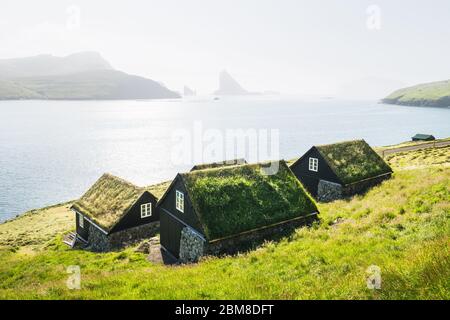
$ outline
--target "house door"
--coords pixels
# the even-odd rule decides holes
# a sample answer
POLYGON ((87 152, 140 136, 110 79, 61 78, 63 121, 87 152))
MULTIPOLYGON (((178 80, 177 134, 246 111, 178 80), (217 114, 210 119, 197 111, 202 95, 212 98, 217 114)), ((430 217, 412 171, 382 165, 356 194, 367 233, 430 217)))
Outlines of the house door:
POLYGON ((161 243, 174 257, 179 258, 180 242, 181 236, 181 232, 183 228, 183 224, 178 221, 169 215, 167 214, 162 214, 160 217, 160 227, 161 225, 160 234, 160 239, 161 243))
POLYGON ((88 241, 89 233, 89 227, 90 223, 86 220, 82 214, 78 213, 76 215, 76 231, 78 236, 87 241, 88 241))

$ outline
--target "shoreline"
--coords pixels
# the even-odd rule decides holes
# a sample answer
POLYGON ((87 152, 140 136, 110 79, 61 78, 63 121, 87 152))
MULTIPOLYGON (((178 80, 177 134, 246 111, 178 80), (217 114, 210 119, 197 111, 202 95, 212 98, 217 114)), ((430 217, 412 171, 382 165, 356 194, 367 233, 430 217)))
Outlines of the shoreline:
MULTIPOLYGON (((390 151, 397 148, 400 150, 389 153, 391 154, 395 153, 408 152, 408 150, 403 151, 400 149, 407 147, 411 147, 425 145, 425 146, 434 142, 436 143, 449 142, 450 144, 450 136, 449 138, 437 139, 434 141, 407 141, 392 145, 373 147, 374 150, 378 153, 385 151, 390 151)), ((13 217, 8 218, 4 221, 0 221, 0 225, 7 223, 34 213, 38 211, 41 211, 64 206, 68 205, 76 201, 78 199, 75 199, 64 202, 50 205, 40 208, 36 208, 17 214, 13 217)), ((155 191, 159 193, 163 193, 164 187, 169 185, 172 181, 163 181, 146 187, 155 191)), ((286 161, 290 165, 298 159, 293 159, 286 161)), ((419 148, 414 150, 423 150, 431 148, 419 148)), ((436 148, 444 147, 446 146, 436 146, 436 148)))

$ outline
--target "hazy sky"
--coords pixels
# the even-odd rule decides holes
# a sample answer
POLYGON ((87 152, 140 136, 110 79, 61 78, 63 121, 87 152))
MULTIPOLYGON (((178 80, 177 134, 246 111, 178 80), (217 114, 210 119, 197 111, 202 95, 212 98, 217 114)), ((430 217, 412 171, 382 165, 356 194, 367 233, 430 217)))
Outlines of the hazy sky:
POLYGON ((202 93, 209 93, 217 88, 218 74, 222 69, 228 70, 246 89, 254 91, 275 90, 287 93, 313 94, 318 93, 334 93, 344 84, 368 77, 388 79, 411 84, 450 78, 450 0, 421 1, 403 0, 384 0, 376 1, 354 0, 338 1, 302 0, 155 0, 129 1, 0 0, 0 59, 48 53, 56 55, 65 55, 80 51, 98 51, 117 69, 161 81, 171 88, 179 90, 186 84, 202 93))

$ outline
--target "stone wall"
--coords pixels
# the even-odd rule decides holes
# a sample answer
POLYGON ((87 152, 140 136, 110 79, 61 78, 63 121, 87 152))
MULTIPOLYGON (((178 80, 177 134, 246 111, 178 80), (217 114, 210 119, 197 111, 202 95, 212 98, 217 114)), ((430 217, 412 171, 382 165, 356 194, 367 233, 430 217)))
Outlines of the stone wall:
POLYGON ((181 263, 189 263, 196 262, 203 256, 204 252, 205 241, 190 227, 184 227, 181 232, 180 244, 179 261, 181 263))
POLYGON ((150 223, 131 228, 117 232, 108 235, 110 246, 112 249, 121 248, 127 246, 132 245, 138 242, 143 239, 148 238, 154 237, 159 230, 160 224, 158 220, 154 222, 150 223))
POLYGON ((340 199, 343 197, 343 186, 340 184, 324 180, 320 180, 318 185, 317 200, 323 202, 330 202, 335 200, 340 199))
POLYGON ((150 238, 154 236, 159 230, 159 221, 151 223, 120 231, 112 234, 106 235, 97 228, 91 224, 89 224, 89 230, 88 249, 97 252, 105 252, 124 247, 134 244, 145 238, 150 238))
POLYGON ((266 240, 278 240, 285 236, 287 236, 293 232, 298 227, 311 224, 318 219, 317 214, 300 219, 291 221, 271 227, 257 230, 249 233, 245 233, 232 237, 208 243, 204 251, 205 255, 210 255, 233 254, 245 251, 252 249, 261 244, 266 240))
POLYGON ((89 223, 89 229, 88 242, 87 249, 92 250, 90 251, 101 252, 108 251, 110 250, 110 246, 108 236, 106 235, 96 227, 89 223))
POLYGON ((356 194, 360 194, 365 192, 372 187, 391 177, 391 174, 387 174, 382 176, 381 176, 344 186, 342 185, 324 180, 320 180, 318 186, 317 200, 323 202, 329 202, 351 196, 356 194))

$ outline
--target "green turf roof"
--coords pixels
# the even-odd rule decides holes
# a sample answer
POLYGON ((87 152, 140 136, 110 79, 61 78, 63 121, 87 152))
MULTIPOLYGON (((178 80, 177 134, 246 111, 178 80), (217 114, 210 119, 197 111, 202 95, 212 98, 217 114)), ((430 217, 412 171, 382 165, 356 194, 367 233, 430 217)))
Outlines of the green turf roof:
POLYGON ((242 159, 225 160, 227 161, 218 162, 203 164, 195 165, 191 170, 191 171, 202 170, 208 169, 215 168, 230 166, 245 164, 247 163, 245 159, 241 158, 242 159))
POLYGON ((265 175, 262 168, 268 164, 257 164, 243 165, 196 171, 181 175, 188 193, 199 219, 208 240, 212 240, 234 235, 246 231, 280 222, 318 211, 313 200, 290 170, 284 161, 280 161, 278 173, 271 175, 265 175))
POLYGON ((363 140, 354 140, 356 141, 351 141, 319 146, 316 147, 338 177, 344 184, 348 184, 387 173, 392 172, 392 170, 386 162, 363 140))
POLYGON ((85 215, 106 231, 109 232, 112 228, 127 212, 143 193, 145 190, 134 185, 122 179, 109 174, 104 174, 79 200, 74 203, 73 208, 79 212, 85 215))
POLYGON ((145 190, 149 192, 158 199, 162 197, 170 185, 171 183, 171 181, 167 181, 156 184, 147 186, 143 188, 145 190))

